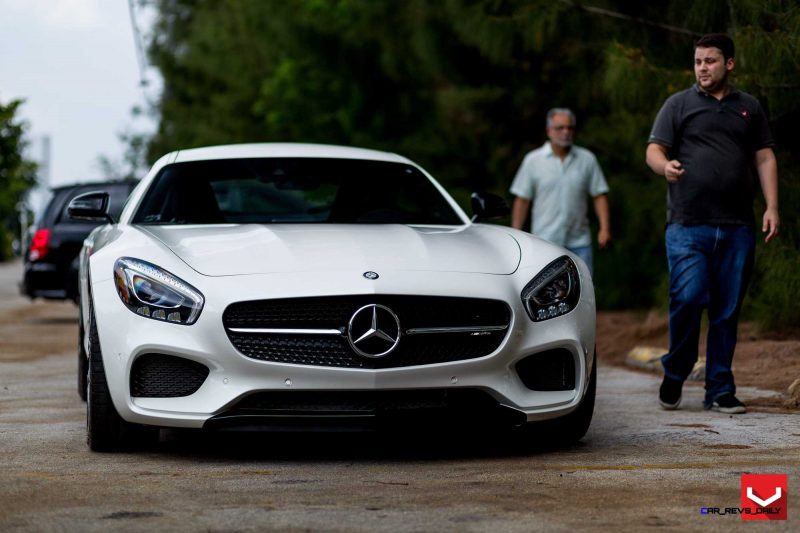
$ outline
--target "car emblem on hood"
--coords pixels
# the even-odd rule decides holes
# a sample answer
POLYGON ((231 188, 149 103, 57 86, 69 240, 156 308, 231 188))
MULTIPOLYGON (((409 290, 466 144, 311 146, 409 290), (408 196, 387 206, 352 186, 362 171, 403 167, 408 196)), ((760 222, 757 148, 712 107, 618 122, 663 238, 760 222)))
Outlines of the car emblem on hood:
POLYGON ((363 273, 363 277, 370 280, 374 280, 379 278, 379 274, 373 271, 368 271, 363 273))
POLYGON ((387 307, 377 304, 370 304, 360 308, 354 313, 349 322, 347 332, 348 341, 355 352, 362 356, 372 358, 379 358, 389 354, 397 347, 401 334, 400 322, 396 314, 387 307))

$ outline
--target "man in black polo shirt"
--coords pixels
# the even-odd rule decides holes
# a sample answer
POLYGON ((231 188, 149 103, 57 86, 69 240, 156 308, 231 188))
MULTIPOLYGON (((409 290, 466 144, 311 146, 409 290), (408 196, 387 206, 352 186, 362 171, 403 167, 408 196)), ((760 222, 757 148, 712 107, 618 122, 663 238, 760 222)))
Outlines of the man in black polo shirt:
POLYGON ((649 137, 646 162, 654 172, 665 177, 668 184, 666 247, 670 274, 669 351, 662 359, 665 375, 659 393, 659 403, 665 409, 676 409, 680 405, 682 386, 697 359, 701 314, 707 308, 709 325, 707 341, 705 408, 726 413, 745 413, 745 405, 735 397, 735 386, 731 367, 735 347, 739 313, 752 269, 755 240, 753 202, 758 182, 766 201, 766 210, 762 218, 762 228, 767 242, 777 235, 779 226, 777 164, 772 148, 774 143, 764 111, 756 99, 730 86, 728 78, 734 67, 734 43, 725 34, 711 34, 695 42, 694 67, 697 83, 692 87, 668 97, 658 114, 649 137))

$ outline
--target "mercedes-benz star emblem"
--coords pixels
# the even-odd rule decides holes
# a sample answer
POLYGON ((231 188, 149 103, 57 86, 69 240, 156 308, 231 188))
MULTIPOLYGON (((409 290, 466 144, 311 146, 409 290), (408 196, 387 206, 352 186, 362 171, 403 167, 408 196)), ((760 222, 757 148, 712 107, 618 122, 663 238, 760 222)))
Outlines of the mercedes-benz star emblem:
POLYGON ((378 273, 377 273, 373 271, 368 271, 363 273, 363 275, 366 279, 373 280, 378 279, 379 277, 378 273))
POLYGON ((362 356, 372 358, 379 358, 389 354, 397 347, 401 334, 400 322, 396 314, 387 307, 377 304, 369 304, 358 309, 349 320, 347 335, 349 343, 355 352, 362 356))

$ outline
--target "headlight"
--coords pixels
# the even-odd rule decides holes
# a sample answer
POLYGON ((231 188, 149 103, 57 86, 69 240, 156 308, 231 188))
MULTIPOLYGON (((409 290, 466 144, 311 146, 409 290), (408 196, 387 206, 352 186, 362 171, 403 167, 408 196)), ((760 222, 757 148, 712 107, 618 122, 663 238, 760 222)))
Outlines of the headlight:
POLYGON ((564 255, 550 264, 530 282, 526 285, 521 294, 522 300, 528 314, 533 321, 542 321, 565 314, 575 308, 580 296, 580 286, 577 268, 573 261, 564 255))
POLYGON ((150 263, 136 259, 124 257, 117 260, 114 267, 115 286, 122 301, 132 312, 148 318, 187 325, 193 324, 198 318, 204 303, 204 297, 198 290, 166 271, 150 263))

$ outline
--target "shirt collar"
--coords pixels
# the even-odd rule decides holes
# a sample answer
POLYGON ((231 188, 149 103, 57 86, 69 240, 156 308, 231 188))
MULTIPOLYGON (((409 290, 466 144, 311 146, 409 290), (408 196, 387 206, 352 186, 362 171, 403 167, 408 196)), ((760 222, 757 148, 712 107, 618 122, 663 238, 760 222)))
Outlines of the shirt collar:
MULTIPOLYGON (((543 147, 545 156, 548 157, 557 157, 552 148, 551 142, 549 140, 545 142, 543 147)), ((574 151, 575 145, 574 142, 571 148, 565 157, 564 162, 569 161, 573 157, 575 150, 574 151)))
MULTIPOLYGON (((729 90, 728 94, 723 97, 723 99, 734 96, 739 94, 738 90, 734 85, 729 85, 729 90)), ((712 96, 700 88, 698 83, 694 83, 693 87, 697 94, 704 96, 712 96)))

